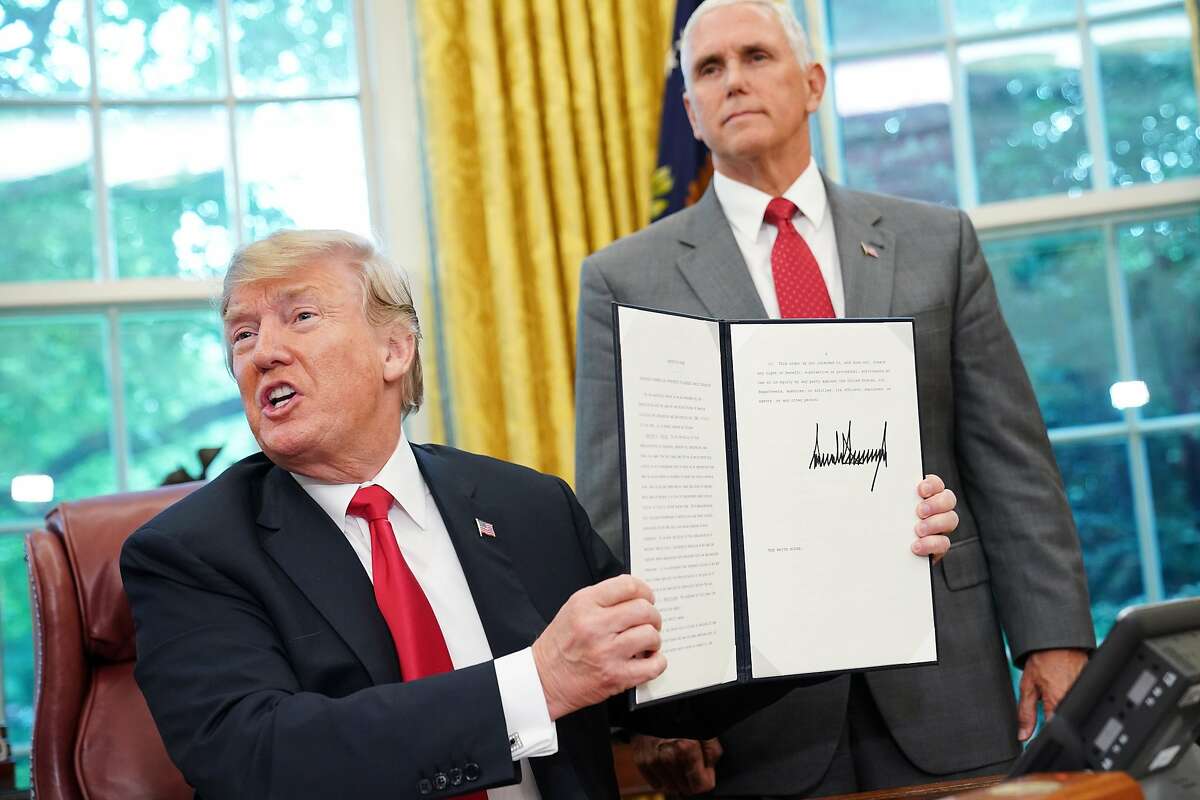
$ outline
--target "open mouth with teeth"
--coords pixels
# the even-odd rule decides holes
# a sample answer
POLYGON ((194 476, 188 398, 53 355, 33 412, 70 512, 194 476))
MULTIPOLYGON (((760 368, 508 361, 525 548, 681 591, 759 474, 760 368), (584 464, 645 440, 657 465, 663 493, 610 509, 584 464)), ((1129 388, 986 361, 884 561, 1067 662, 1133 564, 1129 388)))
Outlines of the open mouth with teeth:
POLYGON ((296 395, 294 388, 288 385, 280 385, 271 390, 267 399, 270 406, 276 409, 286 406, 296 395))

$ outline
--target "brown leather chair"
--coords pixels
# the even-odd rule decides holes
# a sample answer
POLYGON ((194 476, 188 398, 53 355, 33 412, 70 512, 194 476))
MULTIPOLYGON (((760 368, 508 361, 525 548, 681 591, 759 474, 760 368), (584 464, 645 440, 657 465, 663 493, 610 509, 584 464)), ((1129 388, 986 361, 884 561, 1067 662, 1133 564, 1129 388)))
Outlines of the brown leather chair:
POLYGON ((135 653, 133 622, 119 572, 118 557, 123 541, 140 525, 202 484, 190 483, 142 492, 120 494, 61 504, 47 515, 45 528, 25 537, 31 587, 36 668, 35 713, 31 759, 33 795, 40 800, 184 800, 193 794, 169 759, 133 676, 135 653))

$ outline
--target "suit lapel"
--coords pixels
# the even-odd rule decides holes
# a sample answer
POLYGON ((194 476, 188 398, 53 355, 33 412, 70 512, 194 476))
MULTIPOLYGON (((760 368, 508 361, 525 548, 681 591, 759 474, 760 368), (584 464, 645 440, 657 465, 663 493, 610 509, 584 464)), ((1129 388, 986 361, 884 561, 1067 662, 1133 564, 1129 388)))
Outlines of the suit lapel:
POLYGON ((512 515, 502 509, 490 508, 478 501, 474 483, 463 474, 461 460, 441 451, 413 446, 416 460, 444 521, 457 554, 494 657, 506 655, 529 646, 548 623, 536 609, 508 554, 504 537, 518 533, 498 525, 495 537, 486 537, 480 534, 477 521, 493 522, 512 515))
POLYGON ((891 309, 895 267, 894 234, 880 225, 881 215, 863 196, 826 181, 826 189, 833 221, 845 293, 845 316, 850 318, 888 317, 891 309), (869 255, 864 249, 864 245, 874 250, 876 256, 869 255))
POLYGON ((712 317, 724 319, 751 319, 767 317, 766 312, 714 190, 711 184, 700 200, 690 211, 688 222, 680 240, 693 248, 677 261, 677 267, 712 317))
POLYGON ((401 680, 393 639, 376 604, 372 583, 343 534, 320 507, 286 471, 276 467, 267 474, 258 523, 267 530, 262 546, 359 658, 375 685, 401 680))

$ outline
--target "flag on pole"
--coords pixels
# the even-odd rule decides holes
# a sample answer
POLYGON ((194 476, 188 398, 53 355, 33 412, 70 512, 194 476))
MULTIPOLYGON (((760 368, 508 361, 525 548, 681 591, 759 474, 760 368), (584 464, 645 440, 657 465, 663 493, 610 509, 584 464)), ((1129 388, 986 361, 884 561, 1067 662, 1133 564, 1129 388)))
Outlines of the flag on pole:
POLYGON ((677 0, 671 41, 666 60, 667 77, 664 90, 659 138, 657 167, 652 177, 651 219, 655 220, 679 210, 698 201, 711 179, 712 167, 708 151, 703 143, 695 139, 682 101, 684 86, 678 48, 679 39, 685 24, 703 0, 677 0))

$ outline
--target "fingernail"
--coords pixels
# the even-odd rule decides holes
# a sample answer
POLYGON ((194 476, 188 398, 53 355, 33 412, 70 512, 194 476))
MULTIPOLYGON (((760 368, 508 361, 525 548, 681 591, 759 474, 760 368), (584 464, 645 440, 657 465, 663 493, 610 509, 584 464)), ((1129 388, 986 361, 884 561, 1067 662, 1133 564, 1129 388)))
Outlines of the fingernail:
POLYGON ((914 554, 921 555, 921 543, 918 541, 914 541, 911 545, 911 550, 914 554))
POLYGON ((919 533, 923 535, 928 533, 930 529, 929 523, 924 521, 918 522, 918 527, 919 533))
POLYGON ((922 503, 919 510, 922 515, 929 515, 932 511, 930 504, 926 503, 922 503))
POLYGON ((923 481, 920 487, 922 492, 928 493, 932 490, 932 486, 930 482, 926 481, 923 481))

